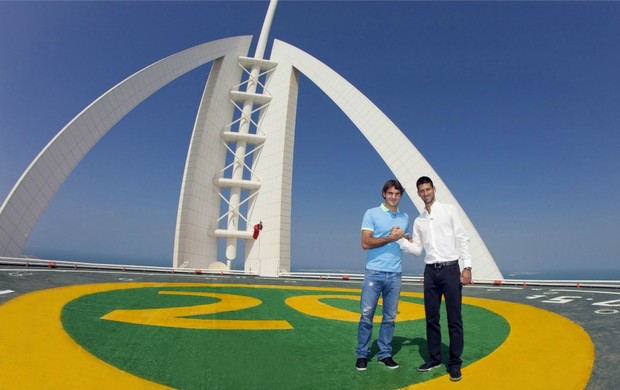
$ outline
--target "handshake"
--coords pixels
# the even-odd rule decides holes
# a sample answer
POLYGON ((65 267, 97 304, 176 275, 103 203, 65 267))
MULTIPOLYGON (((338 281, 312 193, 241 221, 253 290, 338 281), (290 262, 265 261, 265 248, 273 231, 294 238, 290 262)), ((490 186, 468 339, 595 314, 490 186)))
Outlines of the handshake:
POLYGON ((396 241, 402 238, 409 239, 409 237, 405 235, 403 229, 399 226, 394 226, 391 230, 389 236, 391 237, 396 241))

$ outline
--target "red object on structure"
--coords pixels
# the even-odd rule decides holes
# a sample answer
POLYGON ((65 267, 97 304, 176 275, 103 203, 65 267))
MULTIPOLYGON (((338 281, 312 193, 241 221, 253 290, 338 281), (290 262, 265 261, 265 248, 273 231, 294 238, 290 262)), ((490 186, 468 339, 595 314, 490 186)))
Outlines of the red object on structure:
POLYGON ((54 268, 56 267, 56 263, 54 262, 48 262, 48 267, 50 268, 54 268))
POLYGON ((254 225, 253 239, 257 239, 260 233, 260 232, 263 228, 262 220, 261 222, 260 220, 259 224, 254 225))

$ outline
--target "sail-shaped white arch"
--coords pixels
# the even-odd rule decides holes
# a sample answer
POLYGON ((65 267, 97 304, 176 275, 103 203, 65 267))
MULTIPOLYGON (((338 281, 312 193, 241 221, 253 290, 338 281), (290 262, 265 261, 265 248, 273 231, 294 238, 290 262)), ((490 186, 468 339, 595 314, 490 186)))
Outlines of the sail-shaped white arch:
MULTIPOLYGON (((502 275, 481 237, 457 201, 435 171, 412 143, 383 112, 351 84, 329 67, 307 53, 283 41, 275 40, 270 60, 279 64, 269 81, 269 88, 274 96, 263 118, 263 128, 270 129, 259 159, 256 160, 254 170, 261 180, 261 191, 253 200, 250 208, 249 219, 260 219, 265 222, 265 228, 258 243, 250 243, 246 250, 246 270, 275 275, 290 268, 290 230, 293 151, 298 82, 300 73, 307 77, 332 99, 352 121, 375 149, 405 188, 416 188, 415 183, 419 177, 425 175, 431 177, 438 189, 437 200, 453 204, 457 207, 471 241, 469 245, 477 279, 501 279, 502 275)), ((424 206, 418 197, 412 196, 416 209, 421 210, 424 206)))
MULTIPOLYGON (((304 74, 331 98, 356 125, 405 187, 414 188, 418 176, 425 175, 432 177, 438 189, 437 198, 457 206, 471 239, 471 250, 477 279, 502 279, 501 274, 488 250, 471 222, 436 172, 395 124, 358 90, 329 67, 307 53, 285 42, 275 40, 269 61, 244 57, 248 52, 251 36, 243 36, 209 42, 165 58, 134 74, 104 94, 80 113, 52 139, 24 172, 0 209, 0 256, 16 257, 21 255, 27 240, 39 217, 72 170, 110 128, 151 94, 180 76, 201 65, 214 61, 198 112, 186 162, 178 210, 173 267, 205 268, 218 259, 218 237, 233 237, 247 240, 245 271, 267 276, 277 276, 290 270, 291 199, 294 138, 299 75, 304 74), (217 217, 221 208, 218 186, 232 184, 249 188, 247 222, 263 221, 265 227, 258 240, 253 240, 250 231, 219 230, 217 217), (251 163, 252 181, 222 179, 220 172, 226 161, 226 143, 233 139, 260 144, 251 163), (232 133, 225 123, 230 123, 235 98, 263 102, 260 114, 260 134, 251 135, 232 133), (238 91, 242 71, 240 66, 248 65, 268 70, 263 94, 238 91)), ((423 206, 420 200, 413 196, 415 206, 420 210, 423 206)))
POLYGON ((105 93, 83 110, 56 135, 39 154, 21 176, 5 200, 0 209, 0 256, 14 257, 21 256, 29 236, 40 216, 68 176, 82 159, 101 138, 121 119, 139 104, 158 90, 182 75, 208 62, 215 61, 209 78, 212 86, 217 83, 230 85, 232 79, 239 80, 240 72, 233 66, 220 66, 226 56, 234 58, 247 55, 252 36, 240 36, 216 40, 193 47, 160 60, 130 76, 105 93))

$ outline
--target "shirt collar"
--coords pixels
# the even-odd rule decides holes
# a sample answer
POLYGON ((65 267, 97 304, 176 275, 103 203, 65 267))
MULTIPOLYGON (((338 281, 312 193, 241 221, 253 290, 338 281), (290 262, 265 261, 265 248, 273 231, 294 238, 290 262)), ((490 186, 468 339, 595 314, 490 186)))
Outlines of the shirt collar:
MULTIPOLYGON (((384 205, 384 203, 381 203, 380 207, 382 211, 386 212, 390 212, 391 214, 391 210, 384 205)), ((400 209, 398 207, 396 213, 393 214, 397 214, 400 213, 400 209)))
MULTIPOLYGON (((435 210, 439 208, 441 204, 441 203, 436 200, 435 201, 431 207, 431 211, 435 209, 435 210)), ((425 207, 424 207, 422 212, 421 215, 425 217, 429 217, 430 214, 427 211, 425 207)))

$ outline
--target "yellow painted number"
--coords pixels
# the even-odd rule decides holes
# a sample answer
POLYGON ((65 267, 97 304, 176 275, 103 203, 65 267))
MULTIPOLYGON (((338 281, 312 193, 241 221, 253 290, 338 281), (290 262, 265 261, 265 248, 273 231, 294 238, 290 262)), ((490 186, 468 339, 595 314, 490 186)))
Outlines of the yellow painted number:
POLYGON ((214 297, 221 301, 210 304, 180 307, 125 310, 115 310, 100 318, 107 320, 144 325, 194 329, 243 330, 284 330, 293 328, 286 320, 239 320, 205 319, 185 318, 191 316, 215 314, 246 309, 260 305, 262 301, 256 298, 230 294, 199 292, 175 291, 160 291, 159 294, 174 295, 184 295, 214 297))
MULTIPOLYGON (((360 298, 359 295, 304 295, 289 298, 285 301, 287 305, 302 313, 312 316, 326 319, 350 322, 358 322, 360 317, 360 313, 337 308, 321 301, 324 299, 334 299, 332 298, 354 300, 359 302, 360 298)), ((399 322, 416 320, 424 318, 424 309, 422 305, 403 301, 399 301, 398 307, 399 311, 395 321, 399 322)), ((376 315, 373 322, 381 322, 381 317, 376 315)), ((379 300, 379 304, 382 304, 382 300, 379 300)))

